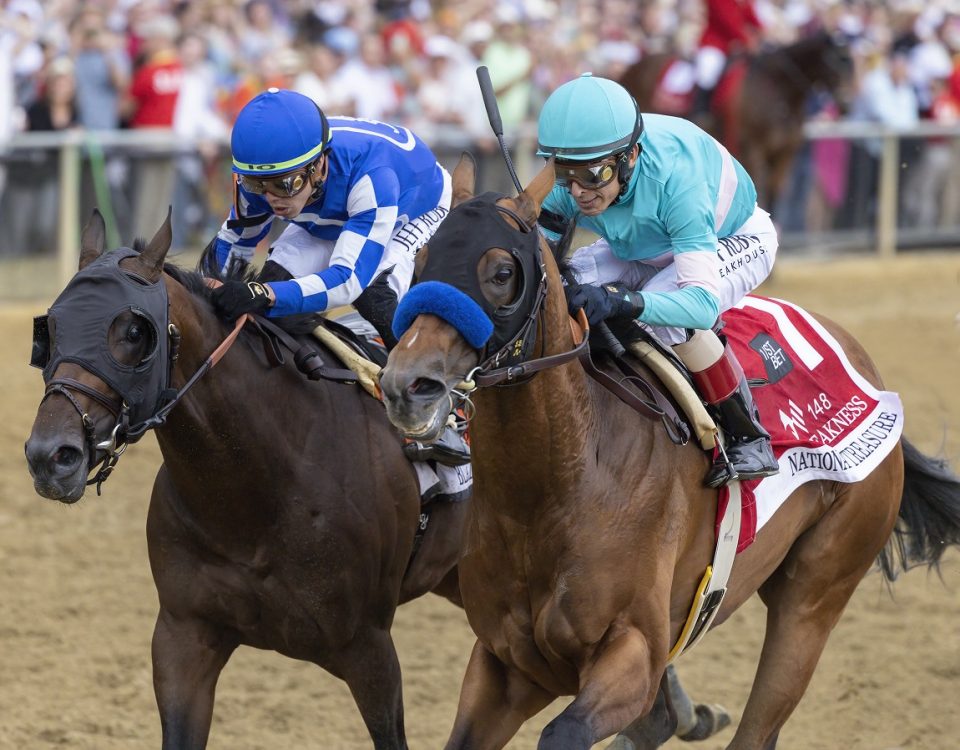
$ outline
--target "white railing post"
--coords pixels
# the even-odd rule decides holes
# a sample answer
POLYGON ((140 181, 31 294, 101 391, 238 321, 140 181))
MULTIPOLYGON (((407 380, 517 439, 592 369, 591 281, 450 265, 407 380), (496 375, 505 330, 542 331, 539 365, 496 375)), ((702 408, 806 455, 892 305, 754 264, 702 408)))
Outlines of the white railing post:
POLYGON ((894 132, 888 131, 883 136, 876 218, 877 248, 880 258, 893 258, 896 253, 897 242, 899 161, 900 146, 899 135, 894 132))
POLYGON ((79 139, 75 137, 67 137, 59 146, 59 199, 58 222, 58 272, 61 286, 65 286, 77 271, 79 259, 79 210, 80 188, 80 150, 79 139))

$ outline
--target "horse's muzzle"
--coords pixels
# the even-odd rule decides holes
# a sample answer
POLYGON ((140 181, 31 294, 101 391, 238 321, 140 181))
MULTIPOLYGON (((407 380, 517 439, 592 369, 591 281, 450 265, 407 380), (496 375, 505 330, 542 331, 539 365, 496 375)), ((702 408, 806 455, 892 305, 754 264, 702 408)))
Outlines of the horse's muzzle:
POLYGON ((86 486, 87 468, 85 446, 63 443, 60 439, 46 440, 32 434, 25 445, 25 454, 36 492, 43 497, 65 503, 74 503, 82 497, 86 486))
POLYGON ((443 382, 431 378, 419 377, 408 379, 397 375, 397 371, 387 367, 381 373, 380 384, 383 391, 388 418, 407 437, 426 442, 434 441, 443 430, 451 407, 450 391, 443 382))

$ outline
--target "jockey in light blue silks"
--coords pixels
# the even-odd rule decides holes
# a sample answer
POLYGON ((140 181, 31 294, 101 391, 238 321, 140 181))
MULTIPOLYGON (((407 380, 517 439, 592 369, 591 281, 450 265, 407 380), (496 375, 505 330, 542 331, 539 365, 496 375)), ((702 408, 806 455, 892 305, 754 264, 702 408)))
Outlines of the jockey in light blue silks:
MULTIPOLYGON (((227 281, 213 292, 214 307, 228 321, 248 312, 274 317, 323 311, 350 304, 377 330, 389 350, 396 342, 390 327, 399 299, 410 289, 415 257, 450 210, 451 178, 428 147, 408 129, 380 122, 343 117, 327 117, 310 98, 292 91, 272 88, 256 96, 239 113, 231 135, 233 171, 237 176, 234 203, 215 240, 216 264, 225 271, 235 262, 250 262, 257 244, 269 234, 275 216, 290 222, 271 247, 258 282, 227 281)), ((459 433, 448 428, 433 447, 414 445, 421 460, 430 458, 459 467, 460 484, 468 488, 469 450, 459 433)))
MULTIPOLYGON (((777 474, 778 465, 738 360, 713 330, 720 313, 735 305, 769 275, 779 242, 770 214, 758 207, 752 179, 722 145, 689 120, 641 113, 634 99, 616 82, 586 74, 555 89, 540 111, 537 155, 555 158, 557 185, 544 201, 541 222, 554 240, 565 222, 577 216, 579 224, 602 239, 575 252, 569 262, 577 283, 566 287, 570 310, 583 308, 593 325, 605 320, 636 321, 670 346, 691 372, 703 398, 726 435, 728 457, 740 480, 777 474)), ((719 487, 732 476, 721 455, 706 476, 708 486, 719 487)))

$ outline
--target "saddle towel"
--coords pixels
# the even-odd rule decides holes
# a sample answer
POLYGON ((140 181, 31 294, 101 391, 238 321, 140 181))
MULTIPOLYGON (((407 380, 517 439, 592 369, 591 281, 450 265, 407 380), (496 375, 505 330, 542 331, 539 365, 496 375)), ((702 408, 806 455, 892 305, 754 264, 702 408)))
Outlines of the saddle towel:
MULTIPOLYGON (((768 384, 751 389, 764 425, 771 434, 774 452, 779 462, 779 475, 742 482, 742 526, 737 551, 742 551, 790 494, 806 481, 823 480, 850 483, 864 479, 891 452, 903 432, 903 409, 898 393, 877 390, 856 371, 834 337, 808 313, 789 302, 750 295, 721 316, 726 325, 723 332, 742 365, 748 379, 765 379, 768 384)), ((717 517, 721 519, 729 491, 721 488, 717 517)))

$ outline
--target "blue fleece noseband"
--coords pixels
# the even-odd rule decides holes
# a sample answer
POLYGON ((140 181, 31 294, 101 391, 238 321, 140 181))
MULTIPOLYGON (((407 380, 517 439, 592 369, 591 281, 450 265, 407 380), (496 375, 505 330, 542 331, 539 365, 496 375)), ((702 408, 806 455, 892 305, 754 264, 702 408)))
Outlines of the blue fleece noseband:
POLYGON ((446 283, 435 281, 426 281, 415 285, 403 298, 398 307, 393 320, 393 331, 398 340, 419 315, 425 313, 436 315, 454 327, 473 348, 480 349, 486 344, 493 332, 493 323, 480 306, 465 293, 446 283))

